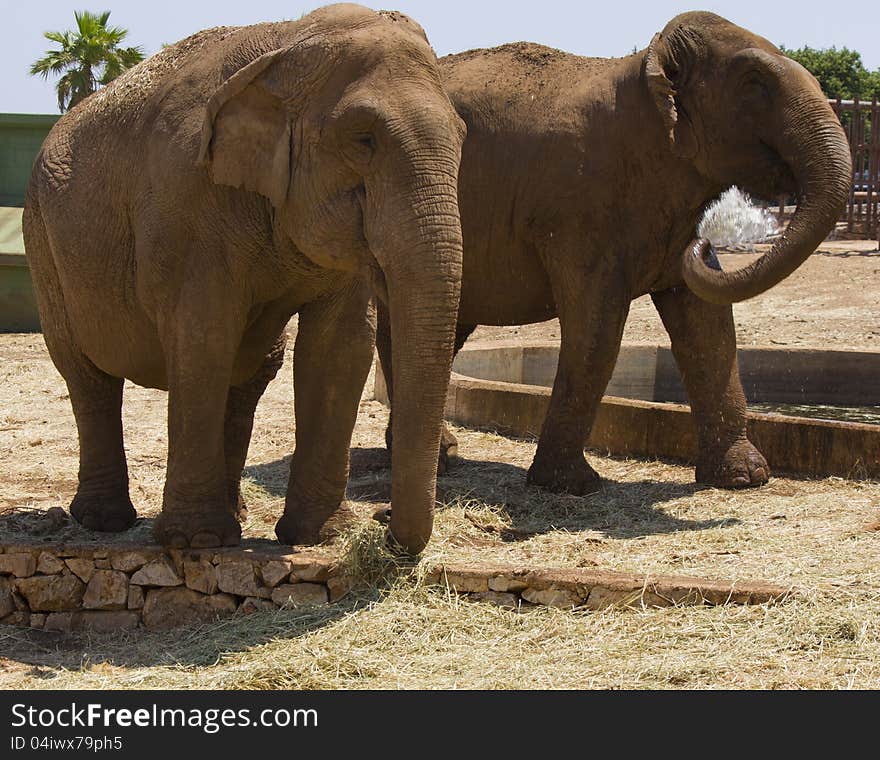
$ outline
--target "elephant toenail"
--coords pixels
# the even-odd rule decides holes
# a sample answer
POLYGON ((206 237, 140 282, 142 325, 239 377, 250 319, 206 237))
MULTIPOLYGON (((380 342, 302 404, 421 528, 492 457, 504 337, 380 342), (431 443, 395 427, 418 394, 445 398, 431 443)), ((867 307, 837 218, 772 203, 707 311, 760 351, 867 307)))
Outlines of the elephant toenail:
POLYGON ((167 536, 166 545, 172 548, 176 548, 180 549, 187 548, 188 543, 185 535, 179 532, 175 532, 167 536))
POLYGON ((189 543, 191 548, 212 548, 221 545, 221 541, 217 535, 209 532, 199 532, 193 536, 189 543))
POLYGON ((89 530, 96 531, 102 531, 102 525, 100 519, 95 515, 91 513, 87 513, 81 520, 82 525, 89 530))

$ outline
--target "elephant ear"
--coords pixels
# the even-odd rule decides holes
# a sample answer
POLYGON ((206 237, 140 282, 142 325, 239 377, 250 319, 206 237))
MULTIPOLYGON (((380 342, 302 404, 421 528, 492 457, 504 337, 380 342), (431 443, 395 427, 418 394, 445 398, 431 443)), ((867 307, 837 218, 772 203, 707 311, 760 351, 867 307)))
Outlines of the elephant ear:
MULTIPOLYGON (((666 37, 661 33, 656 33, 648 48, 643 61, 643 77, 658 111, 671 146, 676 155, 683 158, 693 158, 697 152, 697 142, 693 125, 687 114, 680 108, 677 99, 676 82, 683 79, 687 56, 687 45, 666 37)), ((679 29, 680 36, 684 37, 683 30, 679 29)))
POLYGON ((240 70, 223 83, 208 101, 202 132, 198 163, 208 167, 214 182, 256 192, 266 197, 278 208, 285 202, 291 181, 292 129, 291 119, 276 77, 271 76, 272 67, 287 50, 281 49, 264 54, 240 70))

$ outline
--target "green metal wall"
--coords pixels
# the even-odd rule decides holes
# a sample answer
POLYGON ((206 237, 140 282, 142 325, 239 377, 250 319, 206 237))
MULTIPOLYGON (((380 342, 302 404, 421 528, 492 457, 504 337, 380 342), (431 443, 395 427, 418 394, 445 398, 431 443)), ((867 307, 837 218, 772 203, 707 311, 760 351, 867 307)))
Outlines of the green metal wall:
POLYGON ((26 189, 34 161, 46 136, 60 116, 56 115, 0 114, 0 332, 38 331, 40 326, 32 284, 21 237, 21 207, 24 203, 26 189))
POLYGON ((23 206, 25 193, 34 160, 44 140, 51 128, 60 116, 55 115, 7 114, 0 114, 0 206, 23 206))
POLYGON ((22 236, 22 209, 16 208, 0 207, 0 333, 40 331, 40 325, 34 291, 26 258, 22 236))

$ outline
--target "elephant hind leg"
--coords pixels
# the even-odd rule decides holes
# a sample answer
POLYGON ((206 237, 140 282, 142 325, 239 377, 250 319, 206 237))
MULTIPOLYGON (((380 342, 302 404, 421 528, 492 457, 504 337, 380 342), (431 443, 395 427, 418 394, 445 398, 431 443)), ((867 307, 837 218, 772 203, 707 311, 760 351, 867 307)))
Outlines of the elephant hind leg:
POLYGON ((224 446, 226 461, 226 473, 230 507, 238 520, 243 523, 247 515, 247 507, 240 493, 240 481, 246 459, 253 428, 254 416, 257 405, 268 385, 272 381, 283 364, 287 338, 286 334, 282 332, 265 358, 258 372, 246 384, 230 387, 226 407, 224 433, 224 446))
MULTIPOLYGON (((438 474, 442 475, 446 473, 450 464, 458 458, 458 440, 450 430, 448 424, 444 421, 442 428, 438 468, 438 474)), ((464 325, 458 324, 456 330, 453 357, 453 361, 469 337, 476 329, 477 325, 464 325)), ((391 429, 391 424, 389 419, 389 432, 391 429)))
POLYGON ((124 450, 121 411, 123 392, 123 380, 105 374, 94 368, 84 356, 76 377, 65 375, 79 434, 80 462, 78 490, 70 506, 71 515, 86 528, 97 531, 116 532, 126 530, 135 523, 136 512, 130 500, 127 467, 124 450))
POLYGON ((71 515, 86 528, 97 531, 120 532, 132 526, 136 518, 136 512, 129 498, 129 482, 123 440, 121 413, 124 380, 102 372, 80 350, 70 325, 61 287, 42 222, 31 209, 27 225, 29 262, 39 304, 44 337, 50 356, 66 383, 78 431, 80 462, 77 493, 70 505, 71 515))
POLYGON ((719 306, 703 301, 683 285, 651 295, 670 337, 674 356, 681 372, 698 432, 697 481, 725 488, 742 488, 762 485, 769 480, 770 469, 764 457, 748 439, 746 433, 746 401, 738 371, 735 328, 731 306, 719 306))
POLYGON ((630 301, 623 277, 614 267, 606 264, 590 268, 572 264, 580 247, 572 244, 560 248, 557 256, 546 256, 561 326, 561 344, 558 365, 548 410, 541 432, 534 460, 527 474, 527 482, 555 492, 584 495, 601 489, 601 477, 585 459, 584 451, 606 387, 612 375, 619 350, 630 301))
MULTIPOLYGON (((393 367, 392 360, 392 350, 389 315, 386 307, 382 302, 377 302, 377 332, 376 345, 392 411, 385 432, 386 447, 390 455, 392 448, 393 381, 392 376, 393 367)), ((458 441, 445 422, 442 427, 438 465, 438 475, 446 474, 448 468, 458 455, 458 441)), ((458 324, 456 330, 453 360, 478 325, 464 325, 458 324)))

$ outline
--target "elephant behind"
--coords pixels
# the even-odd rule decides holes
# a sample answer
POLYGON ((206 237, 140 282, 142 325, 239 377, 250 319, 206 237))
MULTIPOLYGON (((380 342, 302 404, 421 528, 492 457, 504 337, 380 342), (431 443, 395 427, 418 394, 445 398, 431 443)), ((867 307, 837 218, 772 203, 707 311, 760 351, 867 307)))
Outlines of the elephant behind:
MULTIPOLYGON (((700 436, 696 479, 722 487, 759 486, 770 477, 767 462, 746 437, 746 403, 738 373, 732 303, 758 295, 791 274, 829 233, 848 197, 852 174, 850 152, 844 133, 815 79, 768 41, 713 14, 696 11, 676 17, 642 51, 621 59, 584 58, 534 44, 519 43, 442 58, 443 83, 469 130, 461 163, 459 196, 464 242, 464 262, 456 351, 477 325, 520 325, 559 317, 562 331, 559 362, 548 411, 528 480, 554 490, 582 494, 598 489, 600 477, 584 459, 583 449, 616 360, 630 301, 649 292, 668 331, 700 436), (690 242, 706 205, 733 184, 764 200, 796 193, 799 209, 772 250, 750 266, 723 273, 705 241, 690 242)), ((390 379, 392 337, 380 306, 378 344, 385 376, 390 379)), ((445 430, 443 450, 454 451, 455 439, 445 430)), ((396 388, 389 387, 396 419, 396 388)))
POLYGON ((351 432, 373 352, 375 317, 369 303, 375 290, 388 302, 397 348, 395 368, 399 399, 395 434, 407 443, 394 455, 392 536, 404 550, 419 552, 431 534, 436 464, 460 288, 461 238, 456 186, 464 128, 440 83, 435 56, 420 26, 396 12, 377 13, 356 5, 333 5, 293 22, 209 29, 166 48, 75 107, 55 125, 35 163, 24 212, 24 236, 48 350, 68 385, 80 442, 79 486, 70 508, 73 516, 91 530, 120 531, 133 523, 120 415, 124 379, 168 391, 169 449, 162 513, 155 525, 155 537, 169 546, 211 547, 239 542, 241 507, 239 488, 257 401, 283 360, 283 329, 293 313, 300 315, 295 350, 296 442, 285 509, 275 531, 285 543, 317 543, 342 521, 351 432))

